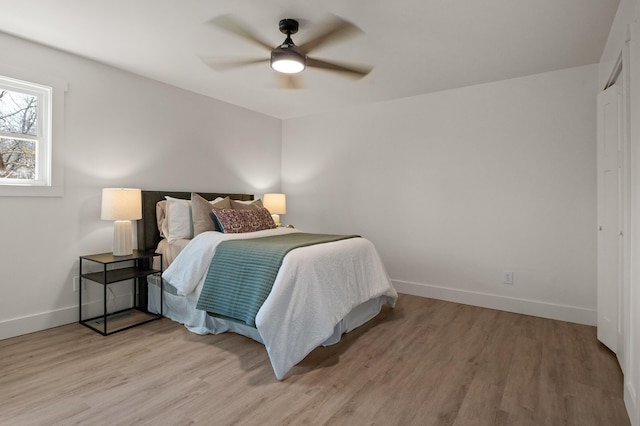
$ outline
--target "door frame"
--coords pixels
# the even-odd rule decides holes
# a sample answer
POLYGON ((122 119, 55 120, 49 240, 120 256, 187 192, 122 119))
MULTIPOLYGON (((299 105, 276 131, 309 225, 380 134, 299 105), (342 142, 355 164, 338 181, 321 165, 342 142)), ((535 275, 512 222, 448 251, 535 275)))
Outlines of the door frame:
POLYGON ((605 90, 614 84, 619 84, 621 97, 619 104, 619 111, 621 122, 620 128, 621 150, 620 154, 621 180, 619 184, 620 204, 620 221, 619 226, 622 238, 620 246, 619 263, 617 333, 617 346, 616 354, 623 374, 627 374, 629 370, 628 341, 629 343, 630 316, 631 276, 632 272, 631 259, 631 191, 632 187, 631 160, 631 123, 629 119, 631 103, 630 90, 630 50, 629 39, 624 45, 606 83, 605 90))

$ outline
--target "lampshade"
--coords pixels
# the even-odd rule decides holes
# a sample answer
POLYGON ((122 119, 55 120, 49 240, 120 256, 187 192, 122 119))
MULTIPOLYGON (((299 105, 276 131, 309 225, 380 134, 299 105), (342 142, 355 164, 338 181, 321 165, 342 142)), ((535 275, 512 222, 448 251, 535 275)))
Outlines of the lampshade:
POLYGON ((130 255, 133 253, 132 242, 132 231, 131 220, 142 219, 141 194, 141 189, 117 188, 103 188, 102 195, 101 220, 114 220, 113 255, 118 256, 130 255))
POLYGON ((104 188, 102 192, 102 200, 101 219, 106 220, 137 220, 142 218, 141 205, 141 189, 119 188, 104 188))
POLYGON ((271 214, 286 214, 286 194, 271 193, 269 194, 264 194, 263 204, 265 208, 267 208, 271 214))
POLYGON ((278 72, 291 74, 294 73, 298 73, 304 70, 306 61, 304 56, 299 53, 292 48, 284 48, 280 47, 273 50, 271 54, 271 67, 278 72))
POLYGON ((279 214, 286 214, 286 198, 285 194, 271 193, 269 194, 264 194, 263 201, 264 207, 268 209, 277 227, 281 225, 279 214))

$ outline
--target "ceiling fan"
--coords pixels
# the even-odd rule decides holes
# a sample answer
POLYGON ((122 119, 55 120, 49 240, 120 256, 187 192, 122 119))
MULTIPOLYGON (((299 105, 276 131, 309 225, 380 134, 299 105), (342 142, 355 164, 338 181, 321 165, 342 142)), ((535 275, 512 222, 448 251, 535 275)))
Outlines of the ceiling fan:
POLYGON ((230 61, 206 61, 208 65, 217 70, 227 70, 249 65, 269 62, 272 69, 286 75, 284 82, 286 88, 299 88, 301 83, 292 76, 301 72, 307 68, 316 68, 357 78, 361 78, 367 75, 373 67, 366 65, 361 65, 332 61, 327 61, 307 56, 312 50, 361 33, 360 29, 353 24, 340 18, 335 17, 324 24, 321 30, 311 39, 300 45, 294 43, 291 36, 298 32, 299 24, 297 20, 288 18, 280 20, 279 29, 286 37, 283 43, 275 47, 257 36, 244 25, 229 15, 224 15, 209 21, 212 25, 244 39, 266 49, 270 52, 270 57, 241 59, 230 61))

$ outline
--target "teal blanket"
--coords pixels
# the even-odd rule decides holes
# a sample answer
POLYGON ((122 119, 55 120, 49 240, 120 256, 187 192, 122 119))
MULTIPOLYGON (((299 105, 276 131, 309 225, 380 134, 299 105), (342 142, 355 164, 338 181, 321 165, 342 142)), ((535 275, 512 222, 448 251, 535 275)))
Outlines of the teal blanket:
POLYGON ((257 313, 270 292, 284 257, 288 252, 296 248, 357 237, 356 235, 341 235, 298 233, 288 234, 251 239, 222 241, 216 248, 197 305, 197 309, 207 311, 210 315, 236 321, 254 327, 257 313))

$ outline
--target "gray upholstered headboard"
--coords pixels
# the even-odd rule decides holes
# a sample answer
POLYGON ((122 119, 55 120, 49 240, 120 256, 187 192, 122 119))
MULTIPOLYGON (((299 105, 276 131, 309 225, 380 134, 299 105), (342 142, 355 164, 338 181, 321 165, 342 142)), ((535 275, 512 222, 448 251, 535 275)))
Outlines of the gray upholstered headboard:
MULTIPOLYGON (((152 191, 142 190, 142 219, 137 221, 137 227, 138 249, 154 251, 161 239, 157 226, 156 215, 156 205, 158 201, 164 200, 166 196, 183 199, 191 199, 191 192, 163 191, 152 191)), ((218 197, 224 197, 228 196, 233 199, 246 201, 255 199, 253 195, 249 194, 206 193, 200 192, 197 193, 210 201, 218 197)))

